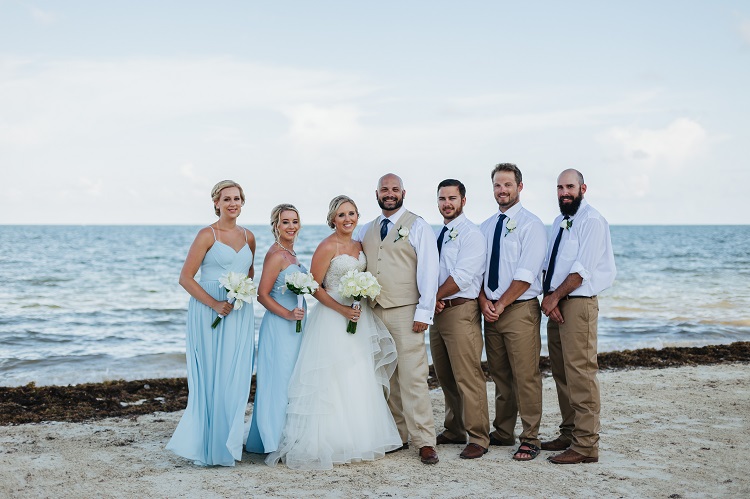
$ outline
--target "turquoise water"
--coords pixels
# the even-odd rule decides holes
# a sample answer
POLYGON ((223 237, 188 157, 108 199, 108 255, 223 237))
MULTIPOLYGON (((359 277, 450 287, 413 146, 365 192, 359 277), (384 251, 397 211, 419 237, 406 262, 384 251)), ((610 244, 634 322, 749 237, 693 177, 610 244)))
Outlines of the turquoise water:
MULTIPOLYGON (((38 384, 67 384, 110 379, 184 376, 184 326, 188 295, 176 282, 185 256, 199 226, 0 226, 0 385, 13 386, 34 381, 38 384)), ((616 284, 600 297, 599 351, 606 351, 648 347, 706 345, 750 339, 750 226, 617 226, 611 228, 618 272, 616 284)), ((296 245, 301 261, 308 266, 317 243, 331 231, 325 226, 305 226, 296 245)), ((251 228, 258 238, 257 279, 262 267, 262 257, 272 240, 270 231, 264 226, 251 228)), ((265 309, 255 303, 257 327, 265 309)))

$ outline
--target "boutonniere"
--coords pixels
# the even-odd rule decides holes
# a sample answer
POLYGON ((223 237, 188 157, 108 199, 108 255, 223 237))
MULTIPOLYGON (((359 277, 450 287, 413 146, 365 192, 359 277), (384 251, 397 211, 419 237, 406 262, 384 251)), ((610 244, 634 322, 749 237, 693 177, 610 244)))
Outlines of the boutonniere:
POLYGON ((509 219, 506 223, 506 227, 507 233, 506 231, 505 238, 509 234, 513 232, 517 227, 517 223, 514 219, 509 219))
POLYGON ((397 233, 398 235, 394 242, 396 242, 403 238, 406 238, 409 234, 409 229, 405 227, 401 226, 398 229, 397 233))
POLYGON ((560 227, 569 231, 573 224, 573 220, 571 219, 563 219, 560 224, 560 227))
POLYGON ((452 241, 453 241, 457 238, 459 234, 456 228, 454 226, 449 233, 449 240, 452 241))

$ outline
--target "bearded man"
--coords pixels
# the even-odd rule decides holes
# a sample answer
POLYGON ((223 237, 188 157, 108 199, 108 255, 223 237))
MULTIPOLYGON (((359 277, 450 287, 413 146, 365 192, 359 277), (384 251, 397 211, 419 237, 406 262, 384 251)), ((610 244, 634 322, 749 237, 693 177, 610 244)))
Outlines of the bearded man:
POLYGON ((481 365, 483 343, 479 305, 477 299, 481 289, 485 263, 485 242, 482 233, 462 212, 466 202, 466 189, 463 183, 454 179, 446 179, 438 184, 437 202, 444 224, 438 231, 437 245, 440 265, 439 283, 434 322, 430 329, 430 346, 434 368, 445 398, 445 410, 444 431, 437 436, 437 444, 467 444, 459 456, 464 459, 481 458, 487 451, 489 444, 489 428, 486 381, 481 365))
POLYGON ((543 285, 544 296, 541 307, 544 314, 549 317, 547 328, 549 357, 556 386, 561 414, 560 434, 556 439, 542 443, 542 450, 565 451, 547 459, 554 464, 572 464, 598 462, 599 453, 600 407, 597 354, 598 295, 613 284, 616 273, 614 257, 608 223, 600 213, 583 199, 587 189, 582 173, 573 169, 562 171, 557 180, 557 196, 561 214, 554 221, 547 255, 543 285))
POLYGON ((429 375, 424 333, 433 320, 439 273, 438 256, 435 235, 427 222, 402 206, 407 193, 399 176, 389 173, 380 178, 375 194, 383 214, 362 227, 359 234, 367 260, 367 270, 377 278, 382 288, 380 294, 369 302, 375 314, 383 321, 394 339, 398 356, 398 365, 390 380, 391 388, 388 401, 404 445, 399 449, 407 449, 410 441, 418 449, 421 462, 434 465, 438 460, 434 423, 427 379, 429 375))

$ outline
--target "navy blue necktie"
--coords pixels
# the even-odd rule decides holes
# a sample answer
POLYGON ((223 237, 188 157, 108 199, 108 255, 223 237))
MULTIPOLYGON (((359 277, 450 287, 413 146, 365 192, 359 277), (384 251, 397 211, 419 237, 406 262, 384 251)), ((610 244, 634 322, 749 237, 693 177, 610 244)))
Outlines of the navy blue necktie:
MULTIPOLYGON (((545 275, 543 286, 543 293, 546 294, 550 291, 551 280, 554 273, 555 264, 558 251, 561 239, 562 234, 565 229, 561 225, 560 227, 554 243, 550 257, 550 260, 548 265, 548 269, 545 275)), ((565 215, 563 220, 568 220, 570 216, 565 215)))
POLYGON ((448 226, 444 226, 440 233, 438 237, 437 242, 438 255, 440 256, 443 243, 443 241, 445 234, 448 230, 448 226))
POLYGON ((488 286, 491 291, 495 291, 499 285, 499 271, 500 249, 500 243, 502 234, 503 222, 507 216, 503 214, 500 214, 497 221, 493 237, 493 241, 490 262, 488 281, 488 286))
POLYGON ((388 226, 389 220, 388 218, 384 218, 381 222, 380 235, 381 241, 384 240, 388 232, 388 226))

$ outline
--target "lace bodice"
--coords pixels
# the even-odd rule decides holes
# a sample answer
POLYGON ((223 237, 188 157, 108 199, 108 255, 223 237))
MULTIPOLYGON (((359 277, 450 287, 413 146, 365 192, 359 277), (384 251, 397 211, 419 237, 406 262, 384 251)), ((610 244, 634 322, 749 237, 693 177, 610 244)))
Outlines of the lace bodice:
POLYGON ((350 270, 355 269, 363 272, 366 268, 366 260, 364 252, 360 251, 357 259, 352 256, 347 254, 342 254, 337 256, 332 259, 328 269, 323 280, 323 286, 329 294, 333 292, 338 296, 338 289, 341 277, 350 270))

